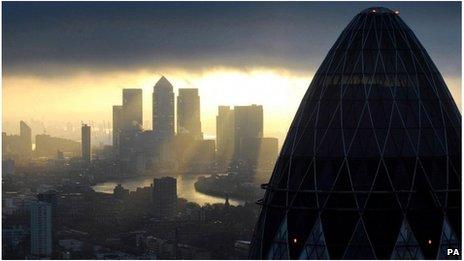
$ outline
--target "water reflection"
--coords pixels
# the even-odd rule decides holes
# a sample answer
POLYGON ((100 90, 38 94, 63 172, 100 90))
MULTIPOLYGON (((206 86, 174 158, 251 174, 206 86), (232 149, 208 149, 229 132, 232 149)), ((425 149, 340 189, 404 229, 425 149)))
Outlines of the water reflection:
MULTIPOLYGON (((201 205, 208 203, 212 204, 215 203, 224 203, 225 199, 221 197, 212 196, 204 194, 195 190, 194 184, 198 177, 206 175, 189 175, 187 176, 180 175, 176 176, 177 181, 177 192, 178 196, 187 199, 188 201, 197 203, 201 205)), ((146 177, 137 177, 118 180, 109 181, 97 184, 92 187, 96 192, 109 193, 113 193, 113 189, 117 184, 121 184, 125 188, 131 191, 135 191, 139 187, 143 187, 150 186, 153 182, 153 177, 144 176, 146 177)), ((244 201, 232 199, 228 199, 231 205, 243 205, 244 201)))

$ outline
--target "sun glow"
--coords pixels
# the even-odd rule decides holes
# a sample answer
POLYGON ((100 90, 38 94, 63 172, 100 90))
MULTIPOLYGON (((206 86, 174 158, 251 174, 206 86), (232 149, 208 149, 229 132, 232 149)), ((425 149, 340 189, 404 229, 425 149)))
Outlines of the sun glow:
MULTIPOLYGON (((26 75, 3 75, 3 122, 11 122, 14 127, 19 120, 28 120, 33 119, 45 122, 75 122, 79 121, 90 122, 112 122, 112 105, 122 104, 122 88, 143 88, 144 125, 145 129, 151 129, 152 107, 152 96, 153 86, 162 75, 166 76, 173 85, 175 94, 179 88, 198 88, 201 101, 201 111, 202 129, 206 137, 215 138, 217 107, 221 105, 242 105, 259 104, 264 106, 264 136, 278 137, 281 145, 301 100, 311 81, 313 73, 304 74, 273 68, 238 69, 234 68, 211 68, 207 70, 195 71, 187 71, 175 68, 162 71, 141 70, 118 72, 82 72, 67 76, 46 77, 26 75)), ((460 93, 460 79, 452 78, 445 78, 459 108, 461 104, 460 93)), ((16 132, 8 129, 3 130, 7 132, 16 132)))
MULTIPOLYGON (((259 104, 264 106, 264 136, 278 137, 281 145, 301 100, 311 81, 313 73, 302 74, 275 68, 259 68, 247 69, 225 68, 211 68, 207 70, 195 71, 187 71, 175 68, 162 71, 141 70, 118 72, 82 72, 67 76, 46 77, 26 75, 3 75, 3 122, 11 122, 14 127, 19 120, 28 120, 33 119, 45 122, 75 122, 79 121, 90 122, 112 122, 112 105, 122 104, 122 88, 143 88, 144 125, 145 129, 151 129, 152 107, 152 96, 153 86, 162 75, 166 76, 173 85, 175 94, 179 88, 198 88, 201 101, 201 110, 202 130, 207 138, 215 138, 217 106, 222 105, 242 105, 259 104)), ((460 89, 460 79, 452 78, 445 78, 459 108, 461 104, 460 89)), ((7 132, 15 132, 16 130, 3 129, 7 132)))
POLYGON ((212 68, 208 70, 193 72, 176 69, 172 69, 161 72, 152 72, 145 70, 126 72, 97 73, 83 72, 74 75, 48 78, 33 76, 4 76, 3 81, 3 111, 4 121, 17 121, 21 119, 35 119, 43 121, 95 121, 111 121, 111 115, 112 105, 121 104, 123 88, 143 88, 143 102, 145 128, 150 129, 152 110, 151 106, 153 86, 162 75, 166 76, 173 85, 175 94, 179 88, 198 88, 201 101, 201 110, 202 128, 206 137, 215 137, 215 119, 218 105, 239 105, 260 104, 264 106, 264 135, 278 137, 281 143, 302 98, 311 80, 312 74, 302 75, 283 70, 264 68, 248 69, 212 68))

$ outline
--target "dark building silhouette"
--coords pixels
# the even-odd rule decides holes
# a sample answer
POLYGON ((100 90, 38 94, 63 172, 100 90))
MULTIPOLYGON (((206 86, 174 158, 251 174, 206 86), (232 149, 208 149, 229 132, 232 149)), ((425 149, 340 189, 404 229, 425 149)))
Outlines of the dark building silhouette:
POLYGON ((254 138, 263 138, 263 109, 262 105, 256 105, 254 104, 249 106, 234 106, 234 139, 235 147, 234 145, 235 158, 240 159, 244 157, 240 155, 242 144, 245 139, 254 138))
POLYGON ((175 217, 177 209, 177 180, 172 177, 164 177, 160 178, 155 178, 153 185, 153 201, 154 207, 153 211, 155 217, 160 218, 167 219, 171 219, 175 217))
POLYGON ((113 119, 112 123, 113 125, 112 129, 113 141, 113 150, 117 155, 119 151, 120 135, 122 130, 123 116, 123 107, 119 105, 115 105, 114 104, 112 114, 113 112, 113 119))
POLYGON ((20 128, 21 148, 21 152, 22 156, 26 157, 30 157, 31 156, 32 148, 32 133, 31 129, 24 121, 20 121, 20 128))
MULTIPOLYGON (((124 173, 134 173, 134 164, 136 164, 136 149, 134 146, 136 138, 142 130, 143 118, 143 110, 142 112, 143 94, 142 89, 123 89, 122 119, 120 127, 121 129, 117 135, 117 158, 120 165, 120 171, 124 173)), ((119 116, 119 108, 116 108, 116 114, 112 117, 119 116)), ((119 124, 116 119, 116 123, 119 124)))
POLYGON ((200 111, 200 98, 198 94, 198 89, 194 88, 188 88, 184 89, 179 89, 179 93, 177 97, 177 133, 180 135, 189 135, 194 139, 199 140, 203 138, 201 130, 200 111))
POLYGON ((39 202, 43 202, 48 203, 51 208, 51 225, 52 240, 52 244, 56 244, 56 229, 54 229, 54 225, 58 224, 60 218, 58 212, 58 203, 59 193, 55 190, 50 190, 37 194, 37 201, 39 202))
POLYGON ((257 168, 261 168, 266 166, 270 166, 272 167, 276 160, 278 155, 278 138, 264 137, 266 138, 246 138, 242 140, 242 144, 240 153, 241 159, 249 163, 253 167, 257 168))
POLYGON ((8 135, 3 132, 2 135, 3 139, 2 140, 2 157, 5 158, 5 157, 12 158, 18 160, 26 159, 30 159, 32 152, 32 138, 31 129, 24 121, 20 121, 20 135, 8 135))
POLYGON ((82 159, 84 164, 88 165, 90 164, 91 156, 91 127, 86 124, 83 124, 81 128, 81 135, 82 159))
POLYGON ((398 13, 385 8, 369 8, 356 15, 339 37, 315 75, 303 99, 288 133, 269 183, 262 186, 266 189, 259 220, 256 226, 250 250, 250 258, 283 259, 448 259, 447 250, 461 247, 461 115, 440 73, 422 45, 408 26, 403 22, 398 13))
POLYGON ((153 94, 153 129, 159 136, 164 137, 171 138, 174 134, 174 96, 173 87, 169 81, 163 76, 162 76, 159 81, 155 84, 153 94))
POLYGON ((132 130, 138 130, 142 128, 143 122, 143 114, 142 107, 143 109, 142 102, 143 98, 142 89, 123 89, 123 121, 122 126, 123 130, 131 131, 132 130))
POLYGON ((234 132, 234 110, 227 106, 218 106, 218 114, 216 117, 216 141, 218 160, 222 162, 226 163, 232 159, 234 152, 235 140, 234 142, 235 137, 234 132))
POLYGON ((45 258, 49 259, 52 253, 53 244, 52 231, 52 207, 50 203, 42 201, 38 201, 30 204, 30 248, 31 254, 35 259, 41 258, 45 258))

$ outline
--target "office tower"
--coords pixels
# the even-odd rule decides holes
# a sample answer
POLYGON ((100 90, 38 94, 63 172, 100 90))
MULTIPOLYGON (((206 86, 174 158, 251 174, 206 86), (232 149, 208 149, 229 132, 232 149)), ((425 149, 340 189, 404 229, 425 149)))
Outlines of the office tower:
POLYGON ((218 114, 216 117, 216 141, 218 160, 221 162, 226 162, 231 160, 233 156, 235 143, 234 141, 235 137, 234 132, 234 110, 227 106, 218 106, 218 114))
POLYGON ((172 137, 174 134, 174 96, 173 87, 169 81, 163 76, 162 76, 159 81, 155 84, 153 94, 153 130, 161 137, 172 137))
POLYGON ((240 154, 242 144, 244 139, 251 138, 263 138, 263 107, 260 105, 254 105, 254 104, 250 106, 235 106, 234 109, 234 148, 235 156, 238 160, 242 157, 240 154))
POLYGON ((187 89, 179 89, 179 93, 177 97, 177 133, 181 135, 184 134, 188 135, 198 140, 204 138, 201 131, 200 110, 200 98, 198 94, 198 89, 189 88, 187 89))
POLYGON ((6 135, 6 133, 2 133, 3 140, 2 141, 2 157, 12 157, 16 159, 25 159, 30 158, 32 151, 32 146, 31 129, 24 121, 20 121, 20 135, 6 135))
POLYGON ((242 144, 240 154, 243 160, 256 165, 256 166, 266 164, 273 164, 277 158, 278 152, 278 138, 265 137, 267 138, 246 138, 242 140, 242 144))
POLYGON ((176 216, 177 208, 177 180, 172 177, 164 177, 160 178, 154 178, 153 190, 154 215, 159 218, 167 219, 171 219, 176 216))
POLYGON ((263 137, 265 138, 261 138, 259 159, 263 162, 270 162, 274 163, 277 159, 279 151, 278 150, 278 140, 277 138, 269 137, 263 137))
POLYGON ((52 207, 50 203, 44 202, 42 201, 32 202, 30 208, 30 219, 31 241, 31 254, 36 257, 42 257, 46 258, 51 256, 52 252, 52 207))
POLYGON ((60 218, 58 214, 58 208, 57 210, 58 204, 58 199, 59 195, 57 191, 55 190, 50 190, 37 194, 37 201, 40 202, 44 202, 49 204, 51 208, 51 214, 52 220, 51 218, 52 227, 51 225, 52 240, 52 244, 56 243, 56 231, 54 231, 55 225, 58 224, 60 218))
POLYGON ((85 124, 83 126, 82 124, 81 135, 81 145, 82 151, 81 149, 83 163, 88 165, 90 164, 91 156, 91 127, 85 124))
POLYGON ((123 89, 123 116, 122 129, 127 131, 140 130, 142 126, 143 122, 142 99, 142 89, 123 89))
POLYGON ((263 186, 266 190, 250 250, 251 259, 448 259, 447 250, 461 247, 461 115, 439 71, 413 32, 402 20, 398 12, 376 7, 366 9, 354 17, 330 50, 314 77, 303 99, 288 133, 269 183, 263 186))
POLYGON ((24 121, 20 121, 20 130, 21 148, 22 156, 29 157, 31 156, 32 148, 32 134, 31 129, 24 121))
POLYGON ((113 149, 114 153, 118 154, 120 141, 120 135, 122 130, 123 118, 123 106, 118 105, 114 105, 116 106, 113 106, 113 120, 112 124, 113 124, 112 128, 113 140, 113 149))

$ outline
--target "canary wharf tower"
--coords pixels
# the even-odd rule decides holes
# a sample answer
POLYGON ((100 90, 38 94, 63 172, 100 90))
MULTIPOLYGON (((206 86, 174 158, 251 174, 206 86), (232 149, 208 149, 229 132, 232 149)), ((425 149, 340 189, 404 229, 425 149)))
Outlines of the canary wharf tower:
POLYGON ((385 8, 369 8, 356 15, 339 37, 315 75, 301 103, 289 131, 269 183, 261 186, 266 190, 264 198, 258 202, 262 207, 250 250, 250 259, 449 259, 461 257, 448 255, 448 249, 457 249, 461 254, 461 115, 440 73, 413 32, 401 19, 399 13, 385 8))

